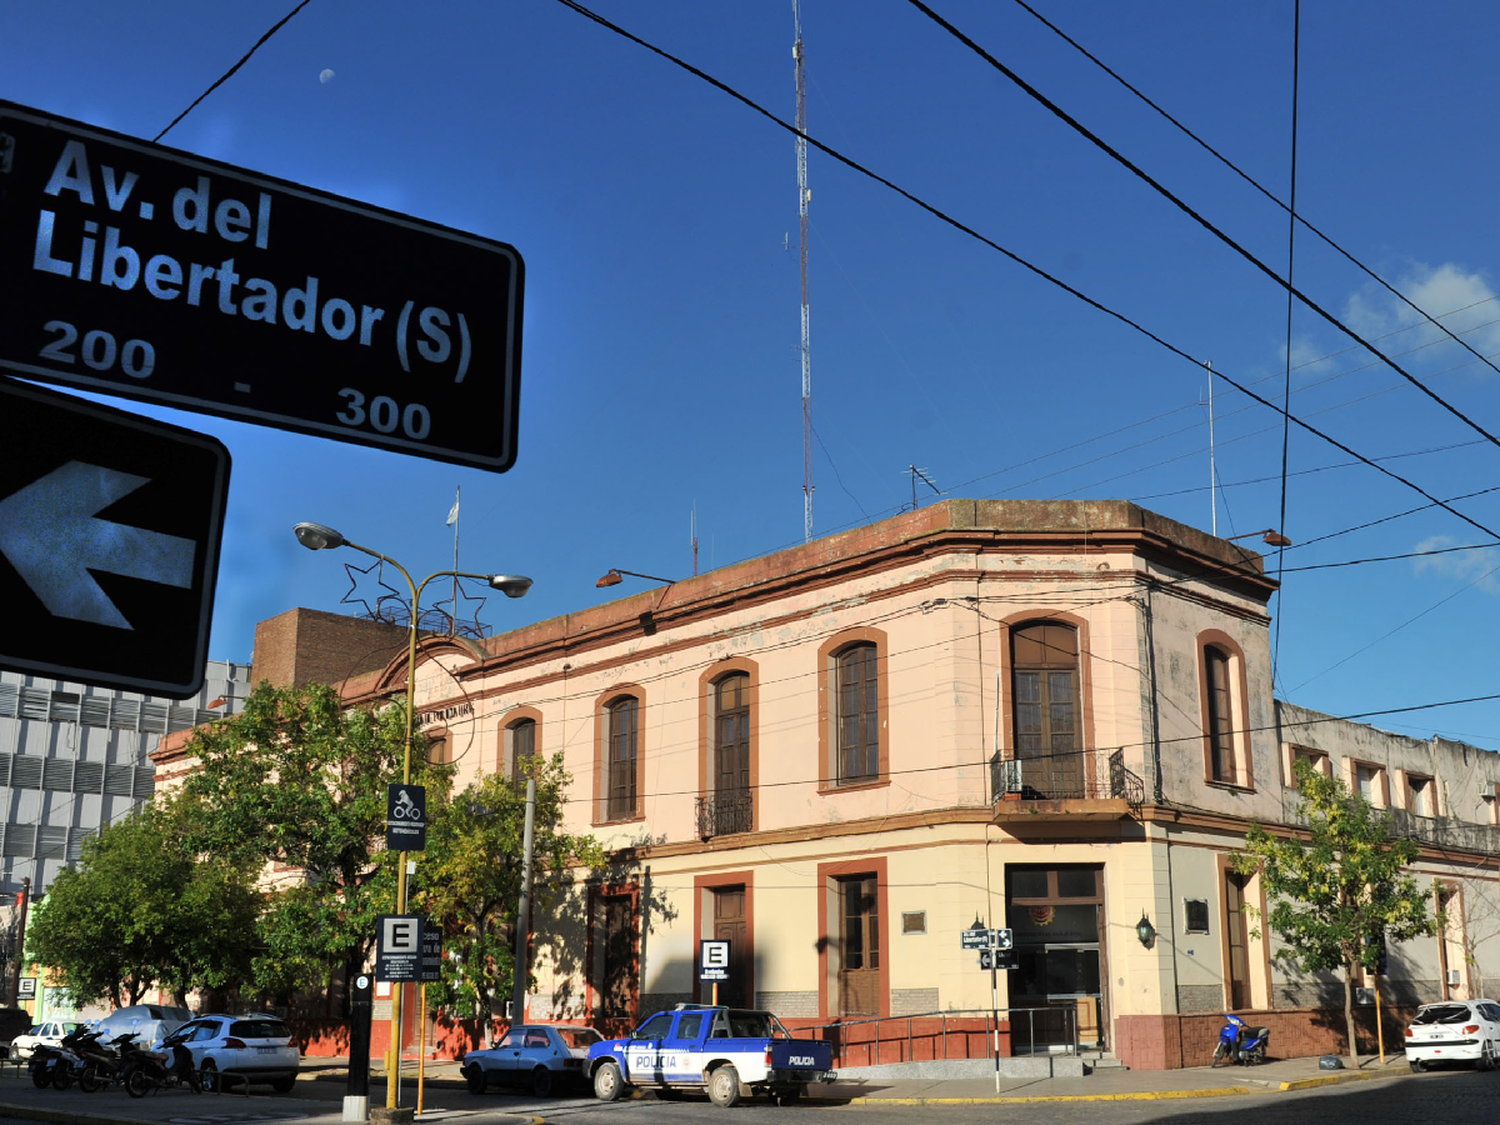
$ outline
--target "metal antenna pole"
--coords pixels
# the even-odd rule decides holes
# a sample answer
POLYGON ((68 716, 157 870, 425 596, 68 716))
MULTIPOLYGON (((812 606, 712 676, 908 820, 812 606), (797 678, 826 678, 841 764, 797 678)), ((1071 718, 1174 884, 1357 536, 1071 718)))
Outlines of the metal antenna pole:
POLYGON ((1214 390, 1212 364, 1210 360, 1205 364, 1209 373, 1209 398, 1210 458, 1210 491, 1212 514, 1212 534, 1217 538, 1217 508, 1216 495, 1217 485, 1215 457, 1213 390, 1214 390))
POLYGON ((796 147, 799 201, 799 228, 802 396, 804 443, 804 540, 810 542, 813 534, 813 490, 811 468, 811 369, 810 316, 808 282, 808 255, 809 233, 808 205, 810 198, 807 170, 806 113, 804 54, 800 13, 800 0, 793 0, 795 32, 794 52, 796 88, 796 147))

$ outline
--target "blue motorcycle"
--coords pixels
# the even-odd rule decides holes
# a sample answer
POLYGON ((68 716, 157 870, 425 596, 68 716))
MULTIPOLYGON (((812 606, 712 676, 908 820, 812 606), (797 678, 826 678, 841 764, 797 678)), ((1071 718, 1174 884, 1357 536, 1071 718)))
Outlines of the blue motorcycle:
POLYGON ((1222 1029, 1212 1057, 1211 1067, 1217 1067, 1223 1061, 1245 1065, 1257 1065, 1265 1062, 1269 1036, 1269 1028, 1251 1026, 1234 1014, 1225 1012, 1226 1026, 1222 1029))

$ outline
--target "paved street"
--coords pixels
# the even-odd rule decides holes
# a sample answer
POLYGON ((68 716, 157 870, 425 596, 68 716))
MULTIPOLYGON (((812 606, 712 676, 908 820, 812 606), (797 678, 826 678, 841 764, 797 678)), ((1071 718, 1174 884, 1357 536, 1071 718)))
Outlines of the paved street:
MULTIPOLYGON (((838 1097, 781 1108, 759 1098, 727 1112, 699 1098, 663 1102, 650 1093, 607 1105, 587 1096, 540 1099, 501 1091, 472 1096, 455 1077, 453 1063, 433 1066, 419 1121, 458 1125, 521 1125, 538 1121, 587 1125, 709 1125, 730 1118, 745 1125, 827 1116, 874 1125, 917 1120, 969 1125, 1004 1119, 1039 1125, 1279 1125, 1301 1125, 1313 1121, 1344 1125, 1410 1125, 1440 1112, 1445 1123, 1486 1122, 1494 1118, 1500 1074, 1457 1071, 1412 1075, 1400 1064, 1359 1074, 1319 1074, 1315 1060, 1301 1059, 1249 1070, 1196 1068, 1163 1072, 1100 1072, 1083 1079, 1012 1081, 997 1099, 991 1082, 973 1080, 938 1082, 915 1080, 848 1082, 828 1089, 838 1097)), ((24 1071, 0 1071, 0 1122, 45 1120, 94 1125, 166 1122, 175 1125, 231 1125, 294 1120, 313 1125, 336 1125, 341 1119, 344 1082, 335 1062, 309 1059, 314 1064, 290 1095, 275 1095, 261 1087, 251 1094, 200 1095, 171 1090, 135 1101, 116 1088, 91 1095, 33 1088, 24 1071)), ((371 1085, 371 1104, 384 1104, 384 1083, 377 1078, 371 1085)), ((403 1105, 415 1103, 414 1083, 403 1083, 403 1105)))

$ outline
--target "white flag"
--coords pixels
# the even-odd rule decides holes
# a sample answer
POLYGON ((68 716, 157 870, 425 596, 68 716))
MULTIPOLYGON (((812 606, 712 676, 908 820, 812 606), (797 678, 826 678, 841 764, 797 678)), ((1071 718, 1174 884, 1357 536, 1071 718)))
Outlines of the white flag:
POLYGON ((457 492, 455 501, 446 519, 446 526, 452 526, 458 521, 460 504, 457 492))

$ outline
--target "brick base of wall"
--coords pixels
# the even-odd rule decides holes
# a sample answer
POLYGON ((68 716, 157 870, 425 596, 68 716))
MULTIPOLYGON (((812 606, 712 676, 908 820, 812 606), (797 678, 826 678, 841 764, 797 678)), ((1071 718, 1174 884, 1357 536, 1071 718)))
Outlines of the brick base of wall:
MULTIPOLYGON (((1130 1068, 1152 1070, 1208 1065, 1225 1022, 1222 1014, 1197 1013, 1176 1015, 1135 1015, 1115 1018, 1113 1053, 1130 1068)), ((1247 1024, 1270 1028, 1268 1055, 1273 1058, 1307 1057, 1329 1054, 1348 1056, 1345 1014, 1342 1009, 1321 1008, 1236 1012, 1247 1024)), ((1415 1006, 1382 1007, 1381 1012, 1386 1053, 1399 1053, 1403 1048, 1403 1030, 1415 1013, 1415 1006)), ((1377 1046, 1374 1007, 1361 1007, 1354 1010, 1359 1053, 1375 1053, 1377 1046)))

